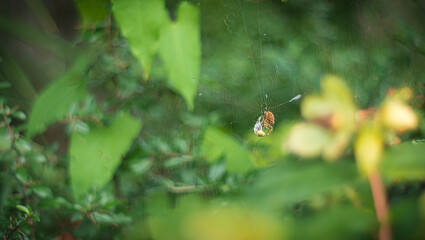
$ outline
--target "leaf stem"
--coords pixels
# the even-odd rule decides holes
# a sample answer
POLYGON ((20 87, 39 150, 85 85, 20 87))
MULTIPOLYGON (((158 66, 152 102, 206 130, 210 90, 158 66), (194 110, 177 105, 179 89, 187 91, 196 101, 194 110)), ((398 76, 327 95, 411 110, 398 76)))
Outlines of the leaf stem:
POLYGON ((388 206, 387 202, 385 189, 382 183, 379 172, 375 171, 369 174, 369 182, 371 189, 375 207, 376 215, 378 220, 380 224, 379 237, 380 240, 391 240, 391 230, 389 222, 388 211, 388 206))

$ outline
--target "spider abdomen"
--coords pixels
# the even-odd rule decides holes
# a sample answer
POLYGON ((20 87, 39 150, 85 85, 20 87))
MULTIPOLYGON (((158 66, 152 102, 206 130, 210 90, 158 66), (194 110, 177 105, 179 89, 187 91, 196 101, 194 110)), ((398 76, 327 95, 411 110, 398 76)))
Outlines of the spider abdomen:
POLYGON ((266 123, 265 125, 269 125, 270 126, 274 124, 275 122, 274 116, 272 112, 270 111, 265 111, 263 116, 263 120, 265 124, 266 123))

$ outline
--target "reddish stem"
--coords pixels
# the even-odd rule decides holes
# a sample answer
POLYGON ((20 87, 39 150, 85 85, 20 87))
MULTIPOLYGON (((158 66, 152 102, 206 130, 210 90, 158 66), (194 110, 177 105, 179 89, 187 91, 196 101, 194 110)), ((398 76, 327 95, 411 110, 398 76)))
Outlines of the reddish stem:
POLYGON ((381 180, 379 172, 375 171, 369 175, 369 182, 371 189, 375 207, 376 215, 378 220, 380 224, 379 237, 380 240, 391 240, 391 230, 389 222, 388 213, 388 206, 387 202, 385 189, 381 180))

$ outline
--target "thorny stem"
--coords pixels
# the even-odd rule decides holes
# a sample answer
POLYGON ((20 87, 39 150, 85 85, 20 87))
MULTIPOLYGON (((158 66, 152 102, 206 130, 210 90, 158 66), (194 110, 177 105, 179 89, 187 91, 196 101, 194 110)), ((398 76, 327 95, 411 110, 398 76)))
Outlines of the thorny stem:
POLYGON ((386 196, 385 189, 382 183, 379 172, 375 171, 369 175, 369 182, 371 189, 375 207, 376 215, 378 220, 380 224, 379 237, 380 240, 391 240, 391 230, 389 222, 388 211, 388 206, 386 196))

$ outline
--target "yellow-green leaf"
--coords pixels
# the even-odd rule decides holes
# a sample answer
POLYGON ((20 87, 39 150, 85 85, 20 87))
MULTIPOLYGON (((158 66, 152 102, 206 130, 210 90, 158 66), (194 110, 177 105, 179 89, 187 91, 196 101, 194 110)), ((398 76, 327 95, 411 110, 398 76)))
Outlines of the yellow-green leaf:
POLYGON ((169 85, 183 96, 187 104, 189 109, 193 109, 193 103, 196 92, 199 79, 200 71, 201 52, 200 31, 199 12, 198 8, 187 2, 182 2, 179 7, 177 14, 178 18, 177 22, 167 25, 161 32, 159 53, 167 71, 169 85))
POLYGON ((75 132, 72 133, 70 147, 70 167, 69 167, 71 182, 71 186, 76 199, 80 198, 83 194, 93 189, 99 189, 105 186, 111 179, 115 171, 119 165, 123 156, 128 150, 131 145, 132 141, 138 134, 141 128, 141 122, 127 113, 120 113, 111 125, 106 127, 91 128, 89 133, 75 132))
POLYGON ((87 94, 84 74, 89 62, 87 58, 80 58, 77 62, 70 70, 59 79, 50 85, 36 100, 29 118, 27 135, 30 139, 37 134, 42 132, 51 124, 58 120, 62 119, 67 113, 72 103, 82 100, 87 94))
POLYGON ((153 60, 158 50, 158 43, 162 27, 167 24, 168 17, 163 0, 115 0, 113 3, 113 12, 116 19, 124 36, 129 42, 131 51, 140 62, 143 68, 144 73, 144 77, 146 80, 149 76, 153 60))
POLYGON ((244 173, 251 169, 253 166, 252 160, 248 151, 232 137, 213 127, 209 127, 204 134, 204 138, 202 148, 207 160, 210 162, 215 162, 223 155, 226 159, 226 163, 228 171, 244 173))

